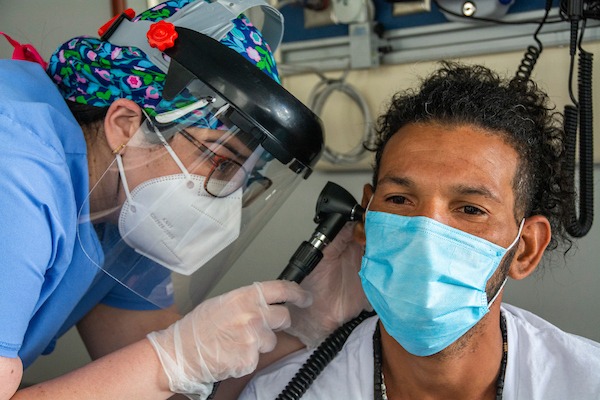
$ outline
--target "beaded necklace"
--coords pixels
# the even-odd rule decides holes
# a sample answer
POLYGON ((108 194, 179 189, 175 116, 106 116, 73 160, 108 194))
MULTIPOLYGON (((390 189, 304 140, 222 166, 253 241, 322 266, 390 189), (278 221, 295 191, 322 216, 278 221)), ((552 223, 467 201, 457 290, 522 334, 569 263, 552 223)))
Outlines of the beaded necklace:
MULTIPOLYGON (((374 400, 388 400, 386 387, 385 385, 382 367, 381 332, 377 322, 373 338, 374 372, 374 400)), ((502 356, 500 372, 496 384, 496 400, 502 400, 503 395, 504 383, 506 370, 508 347, 506 323, 505 317, 501 314, 500 322, 500 326, 502 334, 503 344, 503 356, 502 356)))

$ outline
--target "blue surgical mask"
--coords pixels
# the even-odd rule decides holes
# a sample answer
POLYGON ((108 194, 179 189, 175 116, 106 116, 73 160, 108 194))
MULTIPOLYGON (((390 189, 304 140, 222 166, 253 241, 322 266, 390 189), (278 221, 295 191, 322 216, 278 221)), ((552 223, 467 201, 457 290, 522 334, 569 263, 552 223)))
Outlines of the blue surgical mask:
POLYGON ((507 251, 518 242, 523 225, 522 221, 516 240, 506 249, 481 238, 448 226, 426 217, 410 217, 368 210, 365 223, 366 246, 359 275, 366 295, 388 333, 407 351, 418 356, 428 356, 443 350, 463 335, 486 314, 502 288, 501 287, 489 303, 485 291, 487 282, 496 270, 507 251))

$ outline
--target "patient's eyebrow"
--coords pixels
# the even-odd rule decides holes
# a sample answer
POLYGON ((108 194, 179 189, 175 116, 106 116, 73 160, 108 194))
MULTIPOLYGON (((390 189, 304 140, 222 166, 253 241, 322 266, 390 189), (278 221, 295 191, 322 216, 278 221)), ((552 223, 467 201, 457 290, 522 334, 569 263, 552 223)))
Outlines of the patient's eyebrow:
POLYGON ((376 183, 379 185, 384 185, 388 184, 392 185, 401 186, 409 188, 415 186, 415 182, 409 178, 408 177, 400 176, 394 176, 386 175, 376 183))
MULTIPOLYGON (((457 195, 470 196, 481 196, 498 203, 502 203, 500 196, 495 191, 484 185, 478 185, 458 184, 451 187, 451 191, 457 195)), ((399 186, 407 188, 412 188, 416 187, 416 182, 413 180, 405 176, 393 175, 386 175, 376 183, 379 185, 388 185, 399 186)))
POLYGON ((500 196, 489 188, 483 185, 464 185, 460 184, 462 185, 457 185, 452 188, 452 191, 457 194, 464 195, 471 195, 482 196, 498 203, 502 203, 501 202, 500 196))

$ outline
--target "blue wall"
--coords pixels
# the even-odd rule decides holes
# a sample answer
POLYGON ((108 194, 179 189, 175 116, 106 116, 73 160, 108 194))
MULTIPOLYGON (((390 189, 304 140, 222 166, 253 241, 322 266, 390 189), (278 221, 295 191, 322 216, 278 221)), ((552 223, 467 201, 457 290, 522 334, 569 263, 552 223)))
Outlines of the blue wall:
MULTIPOLYGON (((284 16, 286 27, 283 40, 285 42, 293 42, 303 40, 312 40, 340 36, 344 36, 348 34, 348 25, 331 25, 304 29, 304 9, 299 6, 291 5, 284 7, 280 10, 284 16)), ((392 4, 382 0, 373 0, 376 9, 375 19, 382 24, 385 30, 389 30, 403 28, 409 28, 448 22, 444 15, 438 9, 432 1, 431 8, 431 12, 424 12, 400 16, 393 16, 392 11, 392 4)), ((516 0, 509 10, 509 13, 516 13, 536 10, 540 9, 540 18, 543 14, 542 11, 546 2, 545 0, 516 0)))

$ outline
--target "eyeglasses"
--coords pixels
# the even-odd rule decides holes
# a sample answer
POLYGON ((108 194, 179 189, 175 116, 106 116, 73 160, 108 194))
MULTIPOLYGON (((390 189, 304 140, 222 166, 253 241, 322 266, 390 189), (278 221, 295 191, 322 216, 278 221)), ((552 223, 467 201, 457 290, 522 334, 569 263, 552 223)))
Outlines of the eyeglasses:
POLYGON ((231 194, 241 187, 245 185, 242 203, 244 207, 248 206, 252 202, 272 185, 272 181, 268 178, 263 176, 256 171, 251 174, 238 162, 230 158, 220 155, 216 153, 196 139, 185 130, 180 130, 181 135, 190 142, 204 154, 208 154, 208 159, 212 165, 204 183, 204 188, 212 197, 225 197, 231 194))

